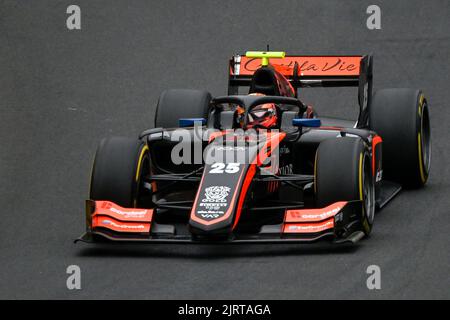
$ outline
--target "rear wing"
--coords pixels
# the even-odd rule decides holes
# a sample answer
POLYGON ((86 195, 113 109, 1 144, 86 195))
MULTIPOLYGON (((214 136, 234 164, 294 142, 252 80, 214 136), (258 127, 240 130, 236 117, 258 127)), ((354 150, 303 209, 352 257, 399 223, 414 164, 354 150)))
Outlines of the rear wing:
MULTIPOLYGON (((333 56, 286 56, 282 58, 270 58, 270 65, 290 82, 296 93, 298 88, 303 87, 358 87, 358 100, 360 107, 360 117, 358 123, 364 125, 367 121, 367 111, 370 104, 372 95, 373 61, 372 55, 357 55, 343 56, 335 55, 333 56)), ((235 95, 239 93, 239 87, 245 87, 250 86, 253 74, 261 65, 262 58, 251 58, 244 55, 234 55, 229 62, 229 71, 228 94, 235 95)))

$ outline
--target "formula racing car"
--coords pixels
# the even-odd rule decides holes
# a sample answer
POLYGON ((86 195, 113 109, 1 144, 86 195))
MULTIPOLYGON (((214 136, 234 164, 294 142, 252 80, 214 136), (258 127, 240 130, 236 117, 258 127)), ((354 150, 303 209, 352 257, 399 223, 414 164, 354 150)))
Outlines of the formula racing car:
POLYGON ((286 56, 284 52, 253 52, 242 55, 234 55, 229 62, 228 95, 215 97, 203 90, 173 89, 162 92, 157 105, 154 128, 143 131, 138 138, 112 137, 102 140, 96 153, 91 176, 90 196, 86 203, 86 231, 78 240, 87 242, 198 243, 288 243, 326 240, 336 243, 355 243, 371 233, 376 211, 386 205, 402 188, 419 188, 425 186, 430 170, 431 143, 429 110, 426 98, 420 90, 406 89, 382 89, 372 94, 373 60, 372 55, 338 56, 286 56), (355 120, 338 119, 319 115, 299 98, 299 89, 310 87, 357 87, 359 115, 355 120))

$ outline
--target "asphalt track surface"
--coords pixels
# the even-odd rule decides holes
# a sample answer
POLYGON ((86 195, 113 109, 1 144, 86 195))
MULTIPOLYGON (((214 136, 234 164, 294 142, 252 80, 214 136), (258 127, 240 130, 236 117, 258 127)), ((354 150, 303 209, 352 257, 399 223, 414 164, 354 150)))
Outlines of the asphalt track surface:
MULTIPOLYGON (((0 6, 0 222, 0 298, 75 299, 93 298, 292 299, 335 299, 450 298, 450 186, 449 182, 450 118, 450 1, 376 1, 382 10, 382 30, 366 29, 366 9, 373 1, 42 1, 0 1, 0 6), (232 54, 252 49, 264 49, 267 43, 275 50, 306 54, 324 54, 373 53, 375 57, 375 88, 390 87, 422 88, 430 102, 433 144, 431 176, 425 190, 403 192, 377 216, 371 238, 349 247, 337 247, 328 245, 190 246, 164 245, 136 246, 93 246, 71 243, 84 229, 84 200, 87 196, 91 162, 100 137, 116 135, 135 136, 153 124, 154 107, 161 91, 168 88, 206 88, 214 95, 226 94, 227 60, 232 54), (74 2, 82 10, 82 31, 69 31, 66 27, 66 7, 74 2), (66 287, 66 268, 70 265, 81 266, 83 289, 70 291, 66 287), (370 264, 381 267, 381 290, 368 290, 366 269, 370 264)), ((335 115, 350 113, 356 108, 356 93, 335 91, 329 96, 320 91, 301 94, 304 99, 335 115)))

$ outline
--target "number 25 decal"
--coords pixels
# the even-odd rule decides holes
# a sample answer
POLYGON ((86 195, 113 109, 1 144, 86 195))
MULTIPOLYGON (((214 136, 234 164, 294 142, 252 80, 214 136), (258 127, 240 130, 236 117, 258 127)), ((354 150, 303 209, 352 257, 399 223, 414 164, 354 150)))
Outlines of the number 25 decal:
POLYGON ((211 167, 212 169, 208 172, 214 174, 227 173, 232 174, 238 172, 240 168, 240 164, 238 163, 230 163, 226 164, 222 163, 215 163, 211 165, 211 167))

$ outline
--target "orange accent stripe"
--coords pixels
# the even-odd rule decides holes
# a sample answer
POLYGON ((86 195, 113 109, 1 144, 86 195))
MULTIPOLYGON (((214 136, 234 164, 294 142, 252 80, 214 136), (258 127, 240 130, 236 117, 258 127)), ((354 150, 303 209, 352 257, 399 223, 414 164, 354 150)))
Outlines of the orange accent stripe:
POLYGON ((154 209, 125 208, 118 205, 110 201, 95 201, 95 210, 92 215, 93 216, 101 215, 110 217, 120 221, 129 222, 151 222, 153 214, 154 209))
POLYGON ((136 222, 128 222, 120 221, 108 216, 98 215, 93 216, 92 223, 92 227, 95 228, 100 227, 109 229, 117 232, 136 233, 148 233, 151 227, 150 223, 136 222))
POLYGON ((252 163, 253 164, 262 165, 267 158, 272 154, 273 150, 275 150, 283 139, 284 139, 286 135, 287 134, 283 132, 279 133, 275 133, 267 132, 266 135, 266 141, 264 145, 259 152, 257 156, 252 163), (267 150, 270 146, 270 151, 268 154, 267 150))
POLYGON ((324 231, 330 229, 334 228, 334 217, 329 219, 321 222, 303 223, 286 224, 283 228, 283 233, 315 233, 324 231))
POLYGON ((246 197, 248 189, 251 183, 256 172, 256 167, 254 164, 250 166, 242 186, 241 191, 240 197, 238 201, 238 205, 237 205, 235 221, 232 228, 233 229, 235 228, 239 220, 241 213, 244 201, 246 197))
POLYGON ((322 126, 317 129, 324 130, 330 130, 339 131, 343 129, 343 127, 331 126, 322 126))
POLYGON ((317 222, 325 220, 335 216, 337 214, 344 208, 347 203, 346 201, 340 201, 323 208, 313 209, 298 209, 286 210, 284 222, 287 223, 312 222, 317 222))
POLYGON ((376 158, 375 154, 376 150, 376 146, 383 141, 381 137, 377 135, 373 138, 372 143, 372 169, 373 175, 374 177, 376 173, 375 170, 376 162, 375 164, 376 158))

